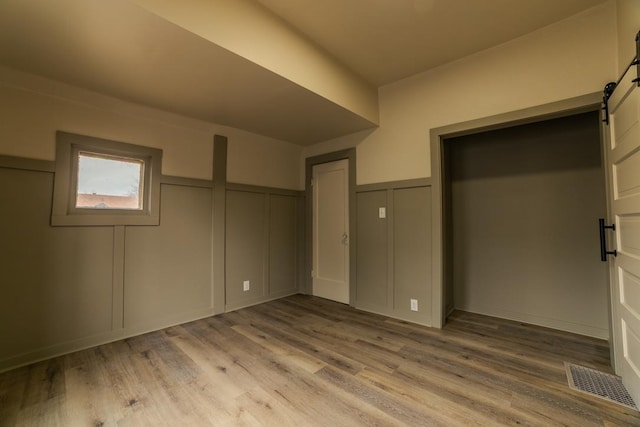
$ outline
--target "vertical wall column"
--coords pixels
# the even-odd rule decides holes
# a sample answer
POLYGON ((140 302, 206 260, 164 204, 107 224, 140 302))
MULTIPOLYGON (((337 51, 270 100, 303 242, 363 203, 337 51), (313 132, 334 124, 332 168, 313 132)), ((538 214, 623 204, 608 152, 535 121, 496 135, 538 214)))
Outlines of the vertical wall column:
POLYGON ((305 243, 298 231, 304 221, 299 218, 304 195, 300 191, 264 187, 227 182, 227 164, 228 142, 226 137, 215 134, 214 141, 212 207, 212 306, 215 315, 299 292, 299 266, 304 251, 299 248, 305 243))
POLYGON ((212 233, 212 253, 213 257, 212 268, 213 288, 212 297, 213 299, 212 304, 215 314, 223 313, 225 310, 225 264, 226 222, 225 218, 226 212, 226 198, 227 140, 226 136, 214 135, 214 142, 213 175, 214 186, 213 184, 212 233))

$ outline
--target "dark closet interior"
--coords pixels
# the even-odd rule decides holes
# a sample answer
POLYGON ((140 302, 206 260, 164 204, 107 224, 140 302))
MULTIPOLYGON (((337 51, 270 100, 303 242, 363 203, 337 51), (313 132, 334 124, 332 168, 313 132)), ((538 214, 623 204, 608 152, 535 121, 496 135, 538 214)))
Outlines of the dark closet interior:
POLYGON ((606 264, 599 261, 598 218, 605 216, 606 204, 598 111, 446 139, 444 145, 445 265, 447 312, 457 309, 521 321, 603 338, 608 337, 607 275, 606 264))

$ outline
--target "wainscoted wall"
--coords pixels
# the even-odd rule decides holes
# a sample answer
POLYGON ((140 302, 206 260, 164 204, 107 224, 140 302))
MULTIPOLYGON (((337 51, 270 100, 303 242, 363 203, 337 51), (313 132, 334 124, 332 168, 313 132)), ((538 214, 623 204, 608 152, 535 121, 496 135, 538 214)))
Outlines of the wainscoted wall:
MULTIPOLYGON (((225 222, 226 180, 294 189, 299 187, 301 147, 229 127, 193 119, 120 100, 83 89, 0 66, 0 203, 0 371, 41 359, 225 311, 225 222), (56 144, 57 130, 163 149, 162 176, 160 226, 50 227, 56 144)), ((270 272, 271 295, 289 288, 283 267, 275 263, 270 272)), ((287 241, 284 233, 282 239, 272 238, 273 250, 287 241)))
POLYGON ((227 184, 226 203, 226 222, 227 226, 225 250, 226 256, 226 309, 230 310, 297 293, 302 263, 304 259, 302 248, 304 248, 301 220, 302 208, 304 200, 301 192, 234 184, 227 184), (249 290, 244 290, 244 281, 249 281, 249 290))
POLYGON ((357 278, 355 306, 360 309, 422 324, 429 325, 431 320, 432 289, 431 278, 431 192, 429 178, 405 181, 358 186, 356 190, 357 216, 357 255, 356 260, 357 278), (410 304, 411 299, 417 300, 418 310, 412 312, 410 304), (380 218, 380 210, 383 206, 386 211, 386 218, 380 218))
POLYGON ((113 228, 101 227, 53 228, 49 226, 54 173, 0 168, 0 237, 0 270, 2 274, 2 295, 0 299, 0 369, 39 356, 31 353, 38 350, 44 355, 50 349, 88 337, 103 335, 112 329, 112 265, 114 241, 113 228))
POLYGON ((0 156, 0 237, 0 268, 3 282, 0 292, 0 370, 36 360, 214 314, 212 307, 211 245, 212 185, 210 181, 164 177, 161 186, 161 226, 50 227, 53 183, 53 162, 22 159, 0 156))
POLYGON ((212 181, 162 176, 159 226, 94 226, 50 227, 55 162, 0 156, 0 237, 0 269, 3 278, 0 290, 0 371, 41 359, 212 315, 222 311, 214 302, 229 310, 296 293, 302 276, 303 248, 303 214, 304 198, 299 191, 220 183, 226 190, 226 215, 214 216, 214 186, 212 181), (226 233, 223 280, 216 282, 214 276, 216 238, 212 228, 220 221, 226 233), (241 285, 244 280, 251 280, 251 291, 244 292, 241 285), (224 302, 214 301, 217 294, 224 302))
POLYGON ((161 221, 159 227, 147 226, 126 227, 124 243, 125 250, 124 267, 124 325, 135 327, 152 327, 159 322, 165 324, 210 315, 212 311, 212 247, 211 243, 212 213, 212 193, 210 188, 195 187, 179 185, 161 185, 161 221))

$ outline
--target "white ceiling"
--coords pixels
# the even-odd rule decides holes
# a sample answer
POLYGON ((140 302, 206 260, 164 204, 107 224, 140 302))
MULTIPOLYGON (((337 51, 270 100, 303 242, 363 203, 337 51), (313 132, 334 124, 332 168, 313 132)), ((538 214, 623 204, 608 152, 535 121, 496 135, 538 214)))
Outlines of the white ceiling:
MULTIPOLYGON (((199 119, 235 127, 298 144, 306 145, 373 127, 373 123, 322 96, 182 28, 126 0, 0 0, 0 64, 134 102, 199 119)), ((293 28, 372 85, 380 86, 507 41, 572 15, 607 0, 255 0, 271 10, 293 28)))

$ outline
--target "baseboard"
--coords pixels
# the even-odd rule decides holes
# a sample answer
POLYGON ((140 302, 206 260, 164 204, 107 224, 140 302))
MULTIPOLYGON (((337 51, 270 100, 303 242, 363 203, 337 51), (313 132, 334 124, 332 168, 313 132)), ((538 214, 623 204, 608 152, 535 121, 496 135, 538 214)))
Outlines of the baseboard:
POLYGON ((290 292, 275 295, 267 297, 263 297, 245 301, 239 302, 233 302, 225 306, 225 312, 235 311, 240 309, 249 307, 264 303, 300 293, 297 289, 290 292))
POLYGON ((212 308, 207 308, 186 313, 155 321, 137 325, 133 327, 109 331, 95 335, 48 346, 5 358, 0 360, 0 373, 42 361, 74 352, 83 350, 105 344, 123 339, 132 337, 186 323, 214 315, 212 308))
POLYGON ((432 326, 430 322, 430 315, 424 314, 424 317, 428 320, 422 321, 419 320, 414 317, 405 316, 401 313, 396 312, 391 310, 385 310, 378 307, 373 306, 361 303, 356 303, 354 307, 358 310, 380 315, 398 320, 399 320, 428 327, 432 326))
POLYGON ((501 318, 509 320, 521 322, 577 334, 605 340, 609 340, 609 331, 598 327, 571 322, 547 317, 534 315, 526 313, 514 312, 508 310, 483 307, 455 307, 455 309, 472 313, 501 318))

